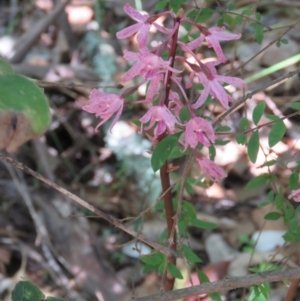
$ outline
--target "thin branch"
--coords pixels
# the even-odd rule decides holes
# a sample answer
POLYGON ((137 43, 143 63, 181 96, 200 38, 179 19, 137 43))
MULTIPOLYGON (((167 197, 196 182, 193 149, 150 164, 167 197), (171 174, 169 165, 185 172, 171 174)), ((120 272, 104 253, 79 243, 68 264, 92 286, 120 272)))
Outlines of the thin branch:
POLYGON ((240 106, 244 104, 244 102, 252 97, 259 92, 260 92, 271 86, 276 84, 286 79, 294 76, 300 73, 300 68, 297 69, 282 76, 281 76, 274 80, 251 92, 247 94, 239 100, 232 105, 229 109, 219 116, 215 122, 213 123, 214 127, 217 127, 223 120, 240 106))
MULTIPOLYGON (((258 55, 262 53, 267 49, 278 41, 280 41, 282 37, 286 34, 291 30, 295 28, 300 22, 300 20, 298 20, 298 21, 291 25, 278 37, 269 43, 264 47, 261 49, 251 57, 245 62, 244 62, 237 68, 231 71, 236 71, 242 68, 247 65, 250 61, 254 60, 258 55)), ((229 73, 231 73, 230 71, 229 73)))
POLYGON ((131 299, 131 301, 170 301, 175 300, 184 299, 191 296, 195 296, 209 293, 226 291, 238 288, 251 286, 269 282, 275 282, 285 280, 289 280, 296 279, 300 277, 300 268, 280 271, 265 272, 227 279, 210 283, 206 283, 199 285, 187 288, 164 293, 157 294, 141 298, 131 299))
POLYGON ((101 218, 118 228, 139 240, 158 251, 171 258, 176 258, 180 257, 176 252, 165 247, 157 243, 153 242, 149 240, 145 237, 137 232, 129 228, 125 225, 120 222, 112 216, 107 214, 96 208, 77 196, 60 186, 51 181, 24 165, 24 164, 17 161, 0 153, 0 160, 4 161, 12 165, 16 168, 32 176, 58 191, 78 204, 86 208, 101 218))

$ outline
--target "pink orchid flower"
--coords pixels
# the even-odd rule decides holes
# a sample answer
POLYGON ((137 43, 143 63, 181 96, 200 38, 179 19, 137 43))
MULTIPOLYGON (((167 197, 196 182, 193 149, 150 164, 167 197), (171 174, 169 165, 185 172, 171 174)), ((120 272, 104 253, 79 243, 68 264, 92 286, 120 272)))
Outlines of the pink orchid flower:
POLYGON ((174 92, 175 91, 170 90, 169 95, 169 108, 173 113, 174 111, 175 116, 179 119, 180 110, 184 107, 183 103, 180 100, 178 93, 174 92))
POLYGON ((227 177, 227 175, 222 168, 217 165, 212 161, 206 158, 199 155, 196 158, 196 159, 199 164, 201 170, 204 175, 205 176, 211 180, 211 181, 216 182, 220 181, 223 178, 227 177))
POLYGON ((194 149, 195 149, 199 143, 203 144, 204 146, 208 147, 212 144, 211 143, 215 141, 215 137, 213 128, 211 123, 208 121, 200 117, 192 117, 188 122, 184 124, 185 128, 184 137, 184 141, 181 142, 184 146, 184 152, 189 146, 194 149))
POLYGON ((228 41, 232 40, 236 40, 240 39, 241 35, 242 34, 236 34, 224 32, 227 29, 223 26, 224 27, 213 27, 209 29, 206 29, 206 28, 202 26, 199 28, 203 34, 198 38, 187 44, 186 45, 191 51, 195 49, 200 46, 200 45, 203 41, 205 39, 208 44, 208 47, 212 47, 215 51, 217 55, 219 60, 223 63, 227 61, 227 59, 224 54, 222 48, 220 44, 220 41, 224 40, 228 41))
POLYGON ((197 76, 200 82, 204 87, 198 100, 192 105, 193 109, 199 108, 206 100, 209 94, 220 101, 224 108, 229 109, 229 103, 233 101, 232 97, 228 94, 226 92, 222 84, 225 83, 241 88, 245 86, 246 84, 242 79, 235 77, 226 76, 218 75, 215 66, 220 62, 209 62, 205 64, 200 62, 200 66, 201 70, 199 71, 193 71, 190 76, 190 82, 186 87, 191 87, 191 80, 195 74, 197 76))
POLYGON ((147 23, 149 16, 147 13, 142 14, 127 3, 124 6, 124 11, 133 19, 139 23, 130 26, 120 31, 116 34, 117 38, 120 39, 128 38, 137 32, 139 32, 137 36, 137 40, 139 48, 140 47, 145 47, 147 43, 148 38, 151 25, 150 23, 147 23))
POLYGON ((170 62, 164 60, 156 54, 149 52, 147 48, 140 49, 140 53, 137 53, 125 50, 124 53, 124 59, 131 61, 135 61, 134 65, 122 76, 121 81, 126 82, 138 75, 140 75, 147 80, 150 80, 156 75, 160 72, 164 72, 167 69, 173 72, 178 73, 182 72, 170 67, 170 62))
POLYGON ((122 112, 124 103, 124 99, 118 95, 112 94, 107 94, 100 91, 96 89, 93 89, 90 94, 89 99, 89 103, 81 108, 88 112, 96 115, 96 117, 100 117, 102 120, 95 129, 96 130, 116 113, 116 115, 113 120, 110 126, 109 130, 111 130, 120 117, 122 112))
POLYGON ((155 97, 158 93, 160 83, 163 79, 163 74, 159 74, 154 75, 150 81, 150 83, 146 93, 146 100, 153 102, 153 101, 155 97))
POLYGON ((293 198, 295 202, 300 202, 300 189, 296 189, 298 190, 293 190, 292 192, 288 197, 289 199, 293 198))
POLYGON ((179 122, 177 120, 174 116, 167 108, 165 105, 161 105, 163 106, 154 106, 148 110, 148 112, 141 118, 139 120, 142 124, 141 132, 143 129, 143 124, 148 123, 150 120, 150 124, 144 129, 147 130, 151 128, 152 128, 155 123, 158 122, 156 126, 155 125, 154 136, 156 137, 160 136, 162 134, 168 129, 170 133, 173 133, 175 129, 175 124, 179 122))
POLYGON ((136 10, 135 8, 131 7, 129 3, 124 4, 124 11, 133 19, 139 23, 130 26, 120 31, 116 35, 118 39, 128 38, 134 34, 138 32, 137 39, 139 49, 146 47, 150 29, 152 24, 160 31, 169 35, 171 31, 169 29, 165 28, 154 22, 159 16, 167 13, 171 14, 171 12, 165 12, 165 13, 150 17, 146 12, 142 13, 136 10))

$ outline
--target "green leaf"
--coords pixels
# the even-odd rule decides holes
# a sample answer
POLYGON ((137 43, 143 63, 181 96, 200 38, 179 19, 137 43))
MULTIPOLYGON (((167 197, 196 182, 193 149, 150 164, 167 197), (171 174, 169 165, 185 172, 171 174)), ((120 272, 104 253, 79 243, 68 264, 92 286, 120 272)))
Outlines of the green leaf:
POLYGON ((170 3, 170 4, 174 5, 178 5, 179 6, 183 4, 186 0, 171 0, 170 3))
POLYGON ((49 297, 46 298, 45 301, 68 301, 66 299, 58 298, 49 296, 49 297))
POLYGON ((253 121, 255 125, 257 125, 261 118, 265 110, 266 105, 265 102, 261 102, 257 104, 253 111, 252 118, 253 121))
POLYGON ((209 293, 207 294, 212 300, 217 301, 222 301, 222 299, 219 293, 213 292, 215 293, 209 293))
POLYGON ((268 213, 264 216, 265 221, 266 220, 277 220, 281 218, 282 216, 282 214, 278 212, 270 212, 268 213))
POLYGON ((209 150, 209 154, 210 160, 214 161, 216 154, 216 149, 214 145, 210 145, 209 150))
POLYGON ((230 3, 228 6, 228 10, 230 11, 235 9, 235 4, 234 3, 230 3))
POLYGON ((143 273, 145 274, 157 269, 157 266, 149 265, 146 264, 143 269, 143 273))
POLYGON ((0 76, 2 75, 9 74, 13 74, 14 72, 14 71, 10 64, 0 56, 0 76))
POLYGON ((293 172, 289 177, 289 186, 291 190, 295 190, 299 188, 298 187, 299 176, 298 172, 293 172))
POLYGON ((185 235, 187 230, 187 226, 189 222, 188 219, 185 219, 178 222, 178 224, 179 234, 181 235, 185 235))
POLYGON ((252 163, 255 163, 256 161, 259 149, 259 134, 257 129, 252 135, 249 140, 247 147, 248 153, 249 158, 252 163))
POLYGON ((183 277, 180 271, 174 264, 170 263, 168 263, 167 268, 168 272, 175 278, 179 279, 183 279, 183 277))
MULTIPOLYGON (((168 234, 167 228, 165 228, 162 232, 159 237, 159 241, 162 245, 163 242, 164 244, 167 238, 168 234)), ((163 262, 162 264, 164 264, 163 262)))
POLYGON ((254 32, 255 38, 258 44, 260 45, 262 43, 264 35, 263 26, 261 24, 255 23, 251 23, 250 26, 254 28, 254 32))
POLYGON ((231 128, 228 126, 222 126, 218 127, 215 131, 216 133, 229 132, 231 131, 231 128))
POLYGON ((195 194, 194 187, 193 189, 194 182, 191 181, 191 178, 188 178, 185 182, 184 186, 185 188, 185 189, 189 195, 191 195, 195 194))
POLYGON ((202 23, 207 21, 213 14, 213 10, 209 8, 203 8, 200 13, 198 17, 197 18, 196 22, 198 23, 202 23))
POLYGON ((236 21, 235 20, 231 15, 227 14, 223 14, 223 18, 224 22, 228 24, 230 27, 234 27, 236 25, 236 21))
POLYGON ((284 220, 285 224, 292 219, 295 215, 295 211, 293 207, 289 206, 285 206, 283 207, 284 213, 284 220))
POLYGON ((184 107, 180 110, 179 115, 180 120, 182 123, 186 122, 190 120, 190 114, 187 107, 186 106, 184 107))
POLYGON ((170 3, 169 5, 169 9, 172 10, 176 15, 178 11, 179 11, 180 7, 181 6, 175 5, 170 3))
POLYGON ((236 140, 238 144, 245 145, 247 141, 247 138, 245 134, 237 134, 236 136, 236 140))
POLYGON ((275 198, 275 203, 276 207, 278 210, 282 210, 284 207, 284 201, 285 201, 282 194, 280 193, 276 195, 275 198))
POLYGON ((159 11, 163 9, 165 6, 166 8, 166 6, 168 2, 163 0, 164 1, 160 1, 155 5, 154 9, 155 11, 159 11))
POLYGON ((47 99, 42 89, 39 88, 35 83, 20 75, 16 74, 7 74, 0 76, 0 137, 4 137, 0 141, 0 150, 5 148, 9 151, 14 151, 25 142, 42 134, 47 128, 51 119, 49 104, 47 99))
POLYGON ((266 161, 262 166, 269 166, 267 167, 275 165, 277 162, 276 160, 268 160, 270 161, 266 161))
POLYGON ((144 256, 140 257, 140 260, 144 263, 148 265, 157 266, 161 264, 165 260, 165 256, 163 254, 159 253, 156 253, 149 256, 144 256))
POLYGON ((176 159, 180 158, 189 154, 189 151, 188 150, 184 152, 181 150, 183 150, 182 146, 181 146, 177 144, 176 144, 174 148, 173 148, 169 154, 168 158, 167 159, 169 160, 176 159))
POLYGON ((199 219, 195 218, 191 218, 190 221, 191 224, 195 227, 208 230, 216 229, 219 226, 215 224, 210 222, 203 221, 199 219))
POLYGON ((217 26, 220 27, 224 25, 224 20, 222 16, 217 22, 217 26))
POLYGON ((209 283, 210 281, 208 277, 203 271, 199 270, 197 270, 197 274, 198 276, 199 282, 203 284, 204 283, 209 283))
POLYGON ((276 145, 284 136, 286 131, 286 127, 283 121, 281 120, 279 120, 274 123, 268 136, 268 139, 269 147, 272 147, 276 145))
POLYGON ((279 117, 273 114, 266 114, 265 116, 269 119, 273 121, 278 121, 281 119, 279 117))
POLYGON ((196 212, 195 207, 194 205, 187 201, 183 201, 182 206, 183 211, 188 217, 192 217, 195 218, 196 216, 196 212))
POLYGON ((239 234, 239 238, 238 236, 240 242, 243 244, 251 244, 252 242, 250 238, 246 235, 245 234, 241 234, 240 236, 239 234))
POLYGON ((185 257, 188 261, 192 263, 197 263, 197 262, 199 263, 203 261, 191 250, 191 248, 184 244, 183 245, 183 253, 185 257))
POLYGON ((274 191, 270 190, 272 191, 269 191, 268 195, 268 199, 270 202, 274 201, 275 197, 275 195, 274 191))
POLYGON ((48 100, 45 95, 42 89, 38 87, 35 83, 24 77, 20 75, 16 74, 8 74, 0 76, 0 111, 10 111, 23 113, 27 117, 29 121, 33 131, 38 134, 42 133, 48 126, 50 122, 50 112, 48 100))
POLYGON ((242 13, 247 16, 251 16, 253 13, 251 9, 249 8, 245 8, 247 9, 244 9, 242 13))
POLYGON ((271 202, 269 201, 264 201, 261 203, 257 205, 259 206, 257 207, 262 208, 271 204, 271 202))
POLYGON ((243 17, 241 16, 236 16, 235 19, 237 25, 241 25, 243 22, 243 17))
POLYGON ((216 139, 214 144, 216 145, 220 145, 223 146, 231 142, 231 140, 228 140, 216 139))
POLYGON ((289 230, 292 234, 293 233, 297 234, 299 229, 298 221, 297 217, 293 217, 289 222, 289 230))
POLYGON ((173 149, 177 143, 180 135, 182 133, 178 133, 173 135, 168 136, 161 141, 159 143, 155 149, 152 155, 151 162, 152 167, 154 171, 155 172, 161 168, 168 158, 168 157, 173 149))
POLYGON ((289 43, 288 39, 283 38, 283 39, 280 40, 282 44, 288 44, 289 43))
POLYGON ((258 12, 256 12, 256 19, 259 23, 261 19, 261 14, 258 12))
POLYGON ((239 129, 240 131, 244 131, 249 125, 249 122, 247 118, 243 117, 240 121, 239 125, 239 129))
POLYGON ((268 174, 263 174, 252 178, 247 184, 245 188, 248 189, 255 189, 265 185, 268 181, 270 179, 270 175, 268 174))
POLYGON ((276 42, 276 47, 279 47, 277 48, 281 47, 281 42, 279 41, 276 42))
POLYGON ((139 120, 133 119, 130 121, 139 128, 141 127, 141 122, 139 120))
POLYGON ((13 290, 11 296, 12 301, 42 301, 45 297, 41 290, 31 282, 29 281, 19 281, 13 290))
POLYGON ((300 102, 295 102, 291 104, 290 103, 290 107, 296 110, 300 110, 300 102))
POLYGON ((293 234, 289 232, 287 232, 287 233, 283 235, 284 240, 287 242, 295 242, 296 238, 296 235, 293 234))
POLYGON ((196 10, 190 10, 192 11, 188 12, 187 17, 189 19, 192 21, 195 21, 197 16, 198 16, 198 10, 194 9, 196 10))

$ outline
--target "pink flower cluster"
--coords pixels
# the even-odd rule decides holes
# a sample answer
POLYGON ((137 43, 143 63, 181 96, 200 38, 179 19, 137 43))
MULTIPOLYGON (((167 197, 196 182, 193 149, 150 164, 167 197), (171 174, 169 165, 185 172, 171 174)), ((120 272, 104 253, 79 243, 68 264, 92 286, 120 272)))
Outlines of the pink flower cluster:
MULTIPOLYGON (((198 116, 198 109, 202 107, 209 95, 218 100, 225 109, 229 108, 229 104, 234 99, 225 91, 223 84, 229 84, 241 88, 245 86, 245 82, 239 78, 219 75, 217 73, 216 66, 227 61, 219 41, 238 40, 242 36, 238 34, 226 33, 224 27, 213 27, 208 29, 188 19, 175 14, 170 11, 151 16, 146 13, 139 12, 127 3, 124 7, 124 11, 137 23, 117 32, 117 38, 124 39, 136 34, 137 40, 138 52, 124 51, 124 59, 134 64, 122 77, 122 81, 127 82, 138 76, 142 79, 140 84, 149 84, 145 99, 136 103, 144 102, 150 107, 144 116, 139 119, 141 123, 141 131, 153 129, 153 139, 160 139, 165 135, 169 135, 178 132, 182 132, 179 142, 183 145, 183 151, 190 149, 196 149, 200 146, 210 147, 216 140, 212 124, 206 119, 198 116), (178 35, 179 27, 184 23, 189 23, 199 30, 200 37, 188 43, 178 42, 178 35), (204 41, 216 52, 217 58, 214 62, 202 63, 193 51, 202 45, 204 41), (167 36, 158 46, 151 50, 147 46, 151 26, 167 36), (203 89, 195 101, 189 101, 186 92, 196 81, 203 85, 203 89), (191 68, 189 81, 184 84, 181 75, 183 71, 176 68, 175 64, 182 66, 182 61, 191 68), (157 19, 162 16, 170 16, 174 21, 173 28, 166 28, 157 23, 157 19), (180 112, 183 107, 187 108, 190 116, 188 122, 180 122, 180 112), (177 50, 181 50, 193 56, 196 63, 189 63, 185 56, 181 56, 177 50), (166 50, 169 54, 167 60, 162 59, 161 55, 166 50)), ((82 108, 102 119, 97 128, 109 119, 115 114, 110 130, 119 118, 123 109, 125 100, 125 91, 122 95, 107 94, 94 89, 91 93, 88 104, 82 108)), ((204 175, 213 181, 218 181, 226 176, 225 172, 212 161, 199 154, 196 159, 204 175)))

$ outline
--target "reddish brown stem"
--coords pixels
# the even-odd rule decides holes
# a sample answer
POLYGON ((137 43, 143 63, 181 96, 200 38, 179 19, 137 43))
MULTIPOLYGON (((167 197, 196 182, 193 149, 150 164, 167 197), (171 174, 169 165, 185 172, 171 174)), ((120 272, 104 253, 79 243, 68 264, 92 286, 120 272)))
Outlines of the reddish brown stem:
MULTIPOLYGON (((170 188, 170 179, 168 170, 168 166, 167 161, 162 167, 160 170, 160 176, 162 185, 162 189, 165 194, 164 195, 164 201, 166 217, 168 234, 168 240, 170 248, 174 251, 176 251, 177 246, 176 241, 176 233, 173 229, 174 225, 174 214, 175 214, 172 201, 172 194, 170 188), (173 237, 171 237, 171 236, 173 232, 173 237)), ((167 275, 165 280, 164 287, 165 291, 169 291, 173 290, 174 282, 175 281, 174 277, 167 272, 167 275)), ((168 258, 167 256, 167 263, 171 263, 175 265, 176 263, 176 257, 169 256, 168 258)))
MULTIPOLYGON (((173 34, 172 41, 169 53, 169 54, 170 65, 173 69, 175 60, 176 55, 177 43, 180 20, 180 17, 177 17, 174 21, 174 26, 176 29, 173 34)), ((171 79, 172 73, 173 72, 169 71, 166 76, 167 76, 166 83, 166 91, 164 104, 168 107, 169 99, 169 95, 171 87, 171 79)))
MULTIPOLYGON (((160 172, 163 194, 164 192, 164 201, 166 217, 168 234, 168 240, 171 250, 176 251, 177 246, 176 241, 176 233, 174 230, 174 217, 175 213, 172 201, 172 195, 170 187, 170 178, 168 170, 168 162, 164 162, 166 163, 161 167, 160 172)), ((180 20, 180 17, 177 17, 174 21, 174 28, 176 28, 173 35, 169 54, 170 66, 173 67, 175 60, 176 53, 178 32, 180 20)), ((167 77, 165 81, 166 85, 166 92, 164 102, 165 106, 168 107, 169 99, 169 95, 171 87, 171 80, 172 72, 170 71, 166 75, 167 77)), ((173 290, 175 278, 167 272, 165 281, 164 286, 165 291, 171 291, 173 290)), ((176 265, 176 258, 171 256, 167 257, 167 263, 171 263, 176 265)), ((159 140, 162 140, 167 134, 163 134, 159 140)))
POLYGON ((293 280, 285 298, 284 301, 293 301, 293 300, 296 295, 297 290, 300 282, 300 279, 298 278, 293 280))

